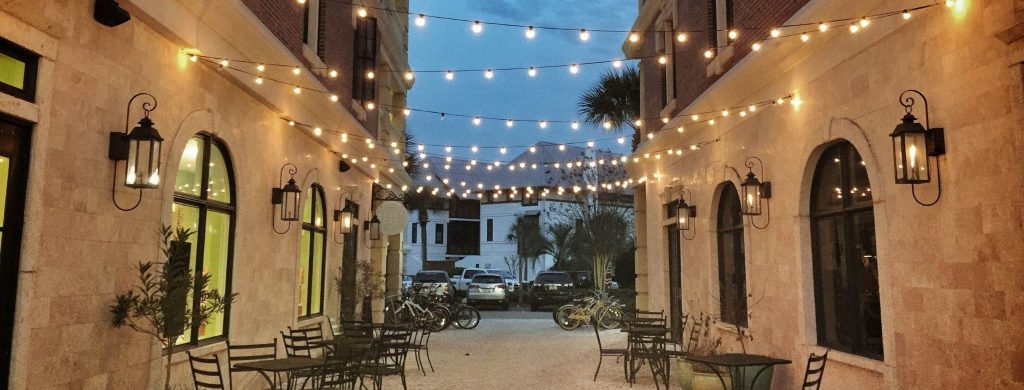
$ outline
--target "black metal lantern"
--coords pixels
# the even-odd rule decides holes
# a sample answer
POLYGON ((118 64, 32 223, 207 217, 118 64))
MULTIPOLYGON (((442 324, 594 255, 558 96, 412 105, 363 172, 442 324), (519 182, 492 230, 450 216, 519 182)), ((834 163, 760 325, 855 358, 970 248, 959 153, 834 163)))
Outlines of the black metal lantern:
MULTIPOLYGON (((155 110, 158 104, 154 96, 147 93, 139 93, 131 98, 128 105, 124 132, 111 132, 109 140, 108 157, 115 162, 115 185, 118 180, 117 175, 117 162, 126 161, 125 172, 122 182, 124 186, 135 189, 151 189, 158 188, 160 183, 161 165, 162 138, 149 117, 150 113, 155 110), (138 122, 138 126, 129 132, 127 128, 133 101, 140 97, 148 97, 152 102, 143 102, 144 117, 138 122)), ((117 204, 116 196, 114 200, 115 206, 125 212, 136 208, 141 201, 141 191, 139 199, 132 207, 124 208, 117 204)), ((112 191, 116 191, 116 184, 112 191)))
POLYGON ((749 169, 745 179, 741 179, 738 172, 733 168, 738 180, 741 180, 740 186, 741 206, 741 210, 742 214, 750 217, 750 221, 752 226, 758 229, 765 229, 770 223, 770 199, 772 195, 772 191, 771 182, 767 181, 763 182, 752 172, 756 161, 759 166, 759 170, 762 177, 764 176, 764 164, 762 160, 756 156, 752 156, 747 158, 744 165, 749 169), (766 223, 762 226, 757 225, 753 218, 762 214, 766 214, 767 219, 766 223))
POLYGON ((340 210, 335 210, 334 220, 337 224, 336 231, 341 234, 347 234, 351 233, 351 230, 355 216, 354 217, 355 212, 351 204, 347 200, 345 206, 340 210))
MULTIPOLYGON (((921 92, 914 90, 906 90, 900 96, 900 102, 906 113, 891 134, 894 157, 895 180, 897 184, 922 184, 931 182, 931 174, 929 157, 936 157, 945 153, 944 128, 930 128, 928 101, 921 92), (925 104, 925 122, 923 126, 912 113, 915 100, 911 94, 917 94, 925 104)), ((938 167, 936 162, 936 176, 939 176, 938 167)))
POLYGON ((273 220, 275 233, 284 234, 290 229, 290 221, 301 221, 301 209, 300 211, 302 190, 295 182, 294 176, 297 172, 297 167, 290 163, 286 163, 282 168, 279 177, 279 183, 284 184, 279 187, 272 189, 272 203, 275 207, 280 206, 280 220, 288 222, 288 227, 283 231, 276 230, 276 219, 273 220), (286 185, 284 183, 283 176, 286 168, 290 177, 286 185))
POLYGON ((682 234, 681 237, 687 240, 691 240, 695 237, 694 220, 696 216, 696 206, 689 205, 685 200, 687 196, 692 199, 692 193, 686 188, 681 188, 679 199, 676 210, 677 225, 682 234), (686 232, 694 232, 690 236, 686 236, 686 232))
POLYGON ((364 230, 367 230, 370 241, 379 241, 381 238, 380 221, 376 214, 374 214, 371 220, 364 222, 364 230))

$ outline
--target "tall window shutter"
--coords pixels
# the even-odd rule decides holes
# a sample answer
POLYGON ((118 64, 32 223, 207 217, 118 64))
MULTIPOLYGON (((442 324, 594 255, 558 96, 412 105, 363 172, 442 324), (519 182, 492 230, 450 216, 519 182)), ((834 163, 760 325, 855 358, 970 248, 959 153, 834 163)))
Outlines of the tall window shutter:
POLYGON ((376 71, 377 61, 377 22, 376 18, 369 17, 360 19, 357 23, 354 61, 353 78, 353 98, 361 102, 371 101, 375 100, 376 91, 375 79, 368 79, 366 75, 368 71, 372 70, 376 71))
POLYGON ((717 49, 718 45, 717 4, 717 0, 707 0, 707 12, 708 20, 707 18, 708 44, 709 48, 713 49, 717 49))

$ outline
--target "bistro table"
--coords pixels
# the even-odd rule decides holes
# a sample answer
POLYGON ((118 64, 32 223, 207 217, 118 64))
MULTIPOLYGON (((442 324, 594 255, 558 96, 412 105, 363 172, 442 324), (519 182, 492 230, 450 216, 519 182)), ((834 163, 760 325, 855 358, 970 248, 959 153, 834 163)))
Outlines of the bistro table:
MULTIPOLYGON (((276 379, 279 373, 283 373, 287 374, 301 370, 307 370, 319 368, 323 366, 325 362, 323 359, 302 357, 290 357, 276 359, 239 363, 235 364, 234 367, 255 370, 261 374, 271 387, 271 389, 279 389, 276 379), (270 375, 272 374, 274 379, 270 375)), ((290 388, 291 381, 286 380, 287 384, 285 388, 290 388)))
POLYGON ((745 390, 748 386, 752 387, 760 375, 768 368, 777 365, 792 364, 790 360, 768 357, 768 356, 744 354, 723 354, 725 355, 703 356, 683 356, 689 361, 701 363, 712 369, 718 377, 724 389, 728 389, 720 371, 714 367, 719 366, 728 368, 733 379, 732 390, 745 390), (737 368, 761 367, 750 381, 746 381, 746 370, 737 370, 737 368), (735 383, 735 379, 739 381, 739 384, 735 383))

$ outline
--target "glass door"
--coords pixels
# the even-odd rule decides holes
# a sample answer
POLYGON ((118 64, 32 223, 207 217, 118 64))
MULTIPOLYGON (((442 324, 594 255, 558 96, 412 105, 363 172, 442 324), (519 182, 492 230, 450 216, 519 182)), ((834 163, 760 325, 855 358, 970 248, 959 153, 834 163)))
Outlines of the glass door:
POLYGON ((0 211, 0 388, 5 387, 9 380, 9 375, 19 267, 22 230, 25 201, 25 190, 28 167, 28 154, 30 143, 30 126, 0 117, 0 203, 2 207, 0 211))

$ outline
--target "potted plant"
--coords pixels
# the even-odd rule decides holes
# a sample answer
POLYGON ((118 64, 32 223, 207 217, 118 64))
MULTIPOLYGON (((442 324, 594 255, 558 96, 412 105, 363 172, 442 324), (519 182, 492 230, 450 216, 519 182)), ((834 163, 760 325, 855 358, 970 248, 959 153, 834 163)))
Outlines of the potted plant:
MULTIPOLYGON (((744 388, 755 390, 769 390, 771 385, 773 374, 773 366, 749 366, 729 369, 733 382, 738 382, 746 380, 747 384, 744 388), (755 380, 756 376, 756 383, 750 383, 755 380)), ((748 354, 746 344, 753 341, 753 335, 748 327, 741 327, 738 323, 734 325, 737 341, 740 343, 742 354, 748 354)), ((749 319, 753 318, 754 309, 763 298, 763 296, 752 303, 749 303, 754 294, 748 294, 743 297, 741 307, 747 307, 746 315, 749 323, 749 319)))
MULTIPOLYGON (((725 375, 720 379, 713 369, 704 364, 691 362, 685 359, 679 359, 677 364, 679 375, 679 384, 682 389, 703 390, 717 390, 722 389, 721 381, 725 380, 727 386, 731 387, 731 376, 725 375)), ((712 356, 717 354, 722 343, 720 337, 713 336, 711 329, 715 319, 706 313, 698 313, 695 322, 701 323, 702 328, 697 330, 699 337, 696 345, 689 353, 694 356, 712 356)))
MULTIPOLYGON (((362 306, 361 313, 362 319, 367 320, 372 318, 372 311, 371 307, 373 299, 381 298, 385 296, 384 276, 379 272, 374 271, 372 264, 368 261, 358 261, 356 267, 356 271, 358 275, 354 293, 356 297, 362 297, 362 306)), ((344 293, 346 290, 342 279, 340 275, 343 270, 339 270, 339 276, 335 277, 335 282, 339 293, 344 293)))
POLYGON ((165 261, 138 263, 139 284, 123 294, 117 295, 114 302, 109 308, 112 318, 112 324, 115 328, 126 327, 138 332, 150 335, 164 346, 166 356, 164 389, 170 390, 170 368, 174 345, 187 329, 206 324, 213 315, 223 312, 228 304, 233 301, 237 294, 226 297, 208 287, 209 274, 200 274, 193 277, 189 271, 191 244, 187 241, 194 232, 180 228, 174 230, 165 225, 161 229, 161 252, 165 261), (194 311, 187 299, 197 293, 200 303, 198 311, 194 311))

